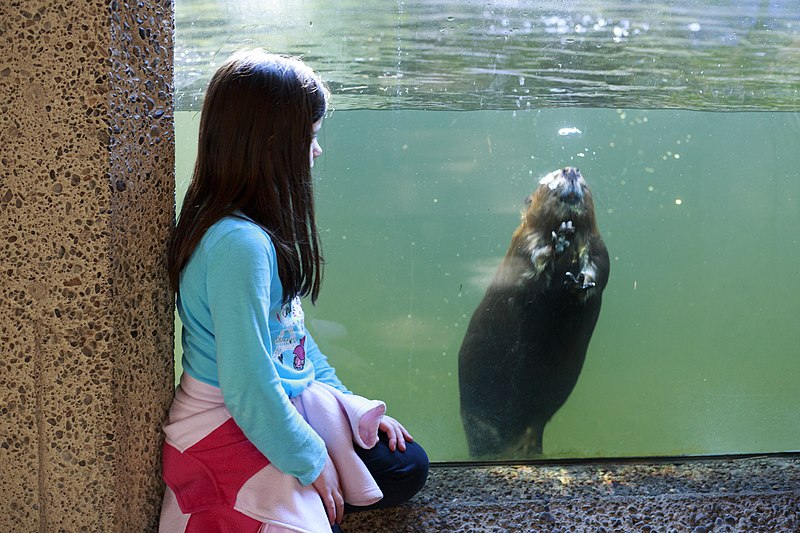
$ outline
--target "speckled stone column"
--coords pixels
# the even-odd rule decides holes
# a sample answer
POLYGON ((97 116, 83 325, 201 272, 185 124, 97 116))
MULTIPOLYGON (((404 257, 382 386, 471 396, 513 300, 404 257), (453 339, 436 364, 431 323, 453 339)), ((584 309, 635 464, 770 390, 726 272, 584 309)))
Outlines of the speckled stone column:
POLYGON ((59 531, 155 531, 162 487, 159 479, 160 425, 172 394, 172 298, 165 276, 165 248, 174 215, 172 97, 172 1, 131 2, 78 0, 74 2, 3 0, 0 4, 0 342, 0 532, 59 531))

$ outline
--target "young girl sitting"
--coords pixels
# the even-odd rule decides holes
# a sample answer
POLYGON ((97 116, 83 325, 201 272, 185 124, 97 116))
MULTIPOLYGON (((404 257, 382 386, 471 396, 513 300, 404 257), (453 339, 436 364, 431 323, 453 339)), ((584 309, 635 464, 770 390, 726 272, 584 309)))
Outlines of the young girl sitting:
POLYGON ((169 253, 169 273, 182 323, 183 373, 164 429, 163 476, 167 485, 160 523, 161 532, 318 532, 338 530, 345 512, 393 506, 410 499, 424 485, 428 469, 428 457, 400 423, 385 414, 385 404, 354 395, 346 389, 304 325, 301 296, 316 301, 320 287, 322 261, 315 218, 311 168, 322 151, 317 138, 330 95, 318 76, 301 61, 258 51, 236 54, 218 69, 210 82, 202 109, 197 160, 169 253))

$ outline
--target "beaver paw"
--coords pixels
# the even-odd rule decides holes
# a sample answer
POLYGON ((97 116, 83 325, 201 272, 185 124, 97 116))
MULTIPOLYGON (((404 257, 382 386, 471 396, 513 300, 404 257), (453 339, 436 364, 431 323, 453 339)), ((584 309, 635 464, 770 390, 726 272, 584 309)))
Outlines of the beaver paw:
POLYGON ((551 232, 552 243, 554 251, 556 255, 562 255, 571 244, 569 240, 575 233, 575 228, 572 221, 562 222, 557 232, 555 231, 551 232))
POLYGON ((580 273, 577 277, 570 272, 566 272, 565 277, 564 284, 568 290, 575 293, 585 291, 595 286, 595 282, 588 279, 584 273, 580 273))

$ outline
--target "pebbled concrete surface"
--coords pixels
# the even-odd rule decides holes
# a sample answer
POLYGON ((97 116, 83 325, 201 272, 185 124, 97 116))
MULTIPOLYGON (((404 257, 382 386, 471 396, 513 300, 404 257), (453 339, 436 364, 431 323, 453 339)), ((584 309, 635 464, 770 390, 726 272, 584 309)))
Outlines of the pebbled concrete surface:
POLYGON ((428 484, 410 503, 394 509, 351 514, 346 517, 343 526, 345 533, 390 532, 568 532, 755 532, 800 532, 800 455, 756 458, 689 460, 680 462, 626 463, 589 463, 565 465, 499 466, 432 466, 428 484))
POLYGON ((166 281, 166 249, 174 218, 174 139, 172 114, 173 8, 171 0, 159 2, 0 0, 0 327, 0 532, 155 531, 163 488, 160 476, 161 425, 173 393, 173 294, 166 281))

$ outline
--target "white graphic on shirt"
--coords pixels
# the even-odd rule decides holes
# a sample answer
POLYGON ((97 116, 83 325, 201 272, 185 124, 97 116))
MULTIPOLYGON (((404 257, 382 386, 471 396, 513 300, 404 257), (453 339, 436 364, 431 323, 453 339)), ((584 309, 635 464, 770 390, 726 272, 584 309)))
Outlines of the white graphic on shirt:
POLYGON ((276 315, 281 330, 274 340, 273 360, 277 363, 292 367, 296 370, 302 370, 305 365, 305 341, 304 314, 299 297, 295 297, 293 300, 283 305, 276 315))

